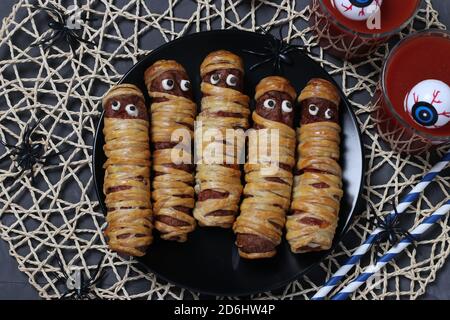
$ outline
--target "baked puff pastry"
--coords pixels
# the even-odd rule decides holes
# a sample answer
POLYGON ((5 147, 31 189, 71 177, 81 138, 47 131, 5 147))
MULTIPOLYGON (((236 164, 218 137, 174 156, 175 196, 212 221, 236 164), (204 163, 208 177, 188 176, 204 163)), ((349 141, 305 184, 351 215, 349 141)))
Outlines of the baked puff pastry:
POLYGON ((240 57, 228 51, 222 50, 210 53, 202 62, 200 70, 202 79, 201 88, 203 96, 201 103, 201 113, 197 116, 196 138, 196 151, 199 156, 197 161, 196 182, 195 188, 197 195, 197 200, 194 211, 194 216, 201 226, 214 226, 226 228, 230 228, 234 222, 238 209, 242 191, 240 162, 239 160, 245 147, 244 131, 248 128, 248 119, 250 112, 248 105, 250 99, 242 93, 244 72, 243 63, 240 57), (241 134, 242 139, 236 138, 236 134, 241 134))
POLYGON ((161 238, 181 242, 186 242, 188 233, 195 229, 196 223, 192 215, 195 201, 194 187, 193 162, 191 148, 193 137, 194 122, 196 114, 196 104, 192 101, 193 97, 190 82, 184 68, 174 60, 159 60, 145 71, 145 82, 152 101, 150 110, 151 114, 151 137, 153 149, 152 167, 154 175, 152 186, 152 193, 155 227, 161 234, 161 238))
POLYGON ((143 256, 147 248, 152 242, 152 211, 150 199, 150 183, 149 178, 150 174, 149 127, 148 115, 143 94, 136 86, 128 84, 121 84, 113 87, 103 99, 104 117, 104 130, 105 142, 104 149, 107 160, 104 164, 105 174, 103 190, 106 198, 107 215, 106 219, 108 225, 105 231, 109 246, 114 251, 134 256, 143 256))
POLYGON ((286 217, 286 211, 289 210, 293 180, 292 170, 295 163, 295 151, 296 139, 293 127, 293 107, 296 96, 295 90, 285 78, 274 76, 263 78, 257 86, 255 96, 256 108, 252 116, 254 123, 255 134, 250 136, 249 141, 248 161, 245 165, 245 176, 246 184, 244 190, 244 198, 241 208, 241 212, 234 225, 233 229, 237 236, 236 243, 241 257, 249 259, 267 258, 272 257, 276 254, 276 247, 280 244, 286 217), (270 143, 267 153, 261 153, 261 143, 270 143), (273 141, 273 135, 279 136, 273 141))
POLYGON ((287 239, 293 252, 298 253, 330 249, 337 224, 341 198, 343 197, 341 168, 338 162, 340 155, 340 129, 338 111, 340 100, 339 93, 335 86, 326 80, 318 79, 312 79, 301 93, 298 100, 301 105, 301 127, 297 131, 298 141, 297 152, 299 156, 296 167, 297 174, 294 178, 293 200, 291 207, 291 214, 287 219, 286 227, 287 231, 287 239))

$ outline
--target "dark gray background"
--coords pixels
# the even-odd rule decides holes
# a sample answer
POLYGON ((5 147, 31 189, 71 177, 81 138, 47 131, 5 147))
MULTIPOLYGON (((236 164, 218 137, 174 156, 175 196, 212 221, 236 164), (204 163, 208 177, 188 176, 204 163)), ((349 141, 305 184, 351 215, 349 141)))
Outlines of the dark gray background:
MULTIPOLYGON (((9 254, 7 243, 0 239, 0 299, 39 299, 37 291, 29 284, 27 276, 19 271, 17 263, 9 254)), ((437 276, 436 281, 427 288, 427 293, 421 298, 426 299, 450 299, 450 263, 446 263, 437 276)), ((449 27, 450 25, 450 1, 446 0, 432 0, 433 5, 440 12, 440 20, 449 27)), ((0 7, 0 19, 2 19, 10 13, 13 5, 16 1, 12 0, 1 0, 0 7)), ((310 0, 300 0, 300 4, 308 2, 310 0)))

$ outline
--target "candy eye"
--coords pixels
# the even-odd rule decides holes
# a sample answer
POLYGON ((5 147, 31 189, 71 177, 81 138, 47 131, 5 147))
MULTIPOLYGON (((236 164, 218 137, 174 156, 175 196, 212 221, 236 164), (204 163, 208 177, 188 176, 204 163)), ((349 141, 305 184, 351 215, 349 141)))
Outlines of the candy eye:
POLYGON ((182 90, 186 92, 190 90, 191 86, 190 81, 186 80, 182 80, 181 82, 181 86, 180 84, 182 90))
POLYGON ((119 110, 121 105, 122 104, 118 101, 113 101, 111 105, 111 108, 115 111, 119 110))
POLYGON ((340 13, 347 18, 351 20, 360 21, 367 20, 368 18, 373 16, 379 11, 382 4, 383 0, 333 0, 332 2, 333 6, 337 8, 340 13))
POLYGON ((319 111, 319 107, 314 104, 310 104, 312 105, 309 105, 309 114, 315 116, 317 115, 319 111))
POLYGON ((128 114, 129 115, 133 117, 137 117, 138 115, 138 110, 136 106, 132 104, 128 104, 130 105, 127 105, 125 109, 128 114))
POLYGON ((220 75, 218 74, 213 74, 212 76, 211 74, 210 81, 211 83, 215 85, 215 84, 219 83, 220 79, 220 75))
POLYGON ((272 109, 276 106, 276 101, 272 99, 269 99, 265 100, 263 104, 265 108, 272 109))
POLYGON ((292 110, 292 103, 290 101, 286 100, 285 99, 282 103, 282 111, 285 112, 292 112, 293 108, 292 110))
POLYGON ((227 85, 232 86, 236 86, 237 84, 237 77, 235 75, 231 74, 229 76, 228 74, 226 81, 227 85))
POLYGON ((450 121, 450 87, 446 83, 439 80, 429 79, 421 82, 414 86, 406 96, 404 102, 405 112, 410 115, 415 122, 420 125, 426 127, 438 128, 447 125, 450 121))
POLYGON ((325 118, 328 119, 332 119, 333 115, 333 111, 331 109, 327 109, 325 112, 325 118))
POLYGON ((163 89, 166 90, 172 90, 174 87, 174 81, 171 79, 164 79, 162 82, 163 89))

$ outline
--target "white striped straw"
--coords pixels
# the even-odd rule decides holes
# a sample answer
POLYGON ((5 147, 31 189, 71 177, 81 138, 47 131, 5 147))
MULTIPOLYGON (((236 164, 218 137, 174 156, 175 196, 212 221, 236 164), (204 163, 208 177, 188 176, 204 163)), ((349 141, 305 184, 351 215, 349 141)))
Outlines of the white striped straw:
POLYGON ((393 247, 377 261, 377 263, 366 268, 355 280, 350 283, 331 299, 333 300, 345 300, 356 290, 363 284, 370 279, 390 261, 392 260, 412 243, 415 238, 420 238, 425 232, 429 230, 431 226, 445 217, 450 210, 450 199, 447 202, 430 216, 428 217, 411 232, 411 237, 404 237, 399 243, 393 247))
MULTIPOLYGON (((376 228, 366 240, 338 270, 311 299, 314 300, 323 300, 326 296, 342 279, 360 260, 369 250, 377 238, 378 234, 384 229, 376 228)), ((421 193, 435 178, 447 165, 450 161, 450 152, 447 152, 444 156, 423 178, 400 202, 396 208, 398 214, 403 213, 410 204, 418 199, 421 193)), ((393 219, 396 215, 395 210, 392 210, 386 219, 393 219)))

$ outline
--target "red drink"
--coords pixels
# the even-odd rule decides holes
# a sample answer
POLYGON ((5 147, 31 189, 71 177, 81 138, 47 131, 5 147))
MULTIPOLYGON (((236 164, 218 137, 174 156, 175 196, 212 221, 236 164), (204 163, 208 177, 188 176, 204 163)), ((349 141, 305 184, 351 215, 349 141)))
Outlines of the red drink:
MULTIPOLYGON (((376 24, 377 20, 372 19, 360 21, 351 20, 342 14, 334 5, 332 1, 336 1, 336 5, 346 6, 351 4, 351 0, 312 0, 312 16, 310 21, 313 25, 314 29, 318 35, 320 45, 334 55, 344 59, 361 59, 374 52, 380 45, 384 43, 393 35, 397 33, 405 27, 416 14, 421 4, 421 0, 386 0, 382 1, 378 17, 378 24, 376 24)), ((358 0, 362 2, 371 2, 364 0, 358 0)), ((353 8, 358 9, 354 5, 353 8)))
MULTIPOLYGON (((378 107, 376 113, 377 124, 381 136, 396 150, 411 153, 418 153, 424 151, 437 144, 450 142, 450 122, 438 128, 425 127, 416 122, 405 107, 405 98, 414 86, 427 79, 435 79, 450 85, 450 33, 442 30, 426 30, 412 35, 402 40, 392 51, 385 64, 376 103, 378 107)), ((450 114, 444 112, 439 116, 450 118, 450 114)), ((448 106, 449 101, 441 101, 448 106)))

